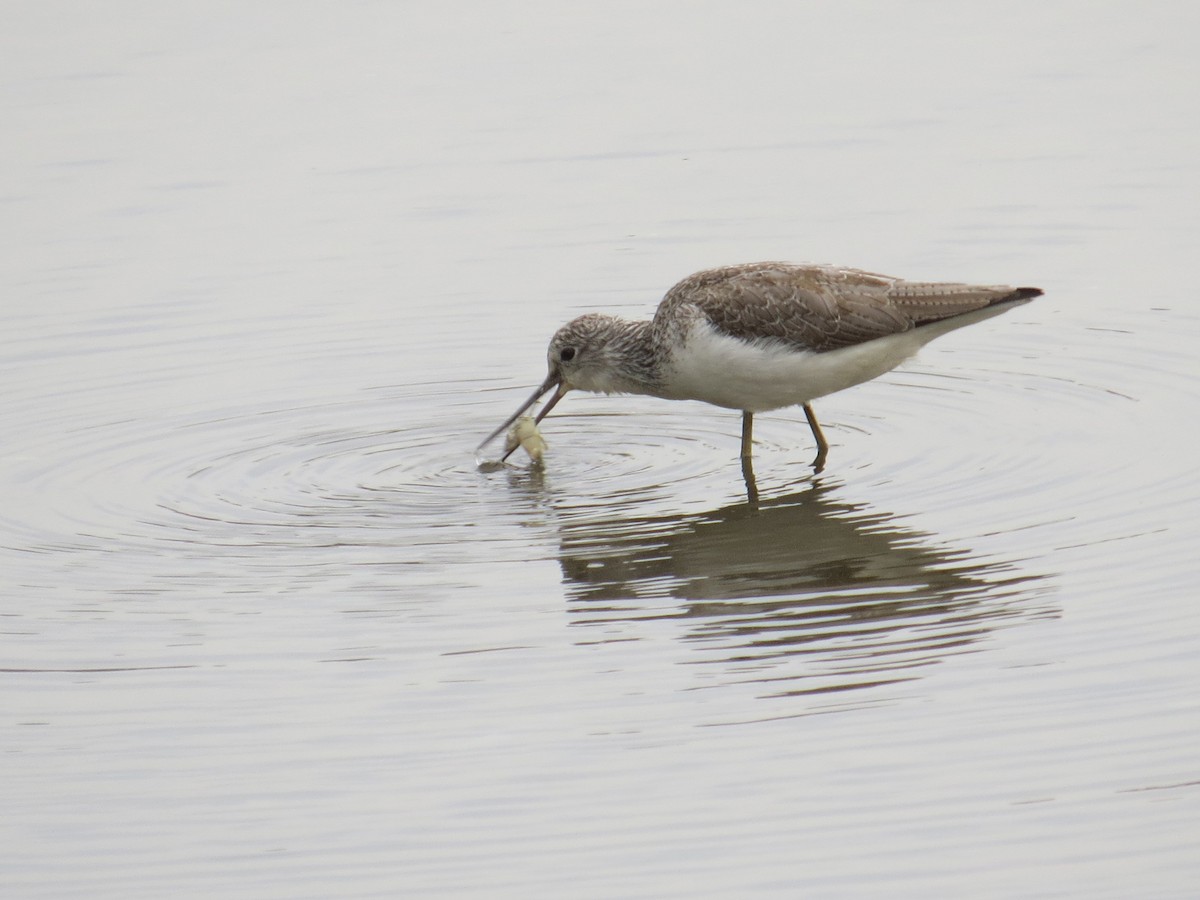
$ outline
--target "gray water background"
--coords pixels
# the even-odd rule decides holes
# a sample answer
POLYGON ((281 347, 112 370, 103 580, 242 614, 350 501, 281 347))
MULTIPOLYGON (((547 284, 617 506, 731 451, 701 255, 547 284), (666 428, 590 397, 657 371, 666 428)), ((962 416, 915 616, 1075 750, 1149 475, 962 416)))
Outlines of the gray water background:
POLYGON ((1195 451, 1200 321, 1195 274, 1200 222, 1200 9, 1191 4, 1041 1, 990 6, 932 3, 381 4, 12 4, 0 40, 0 436, 0 882, 7 897, 264 897, 1193 896, 1200 879, 1200 747, 1195 451), (674 280, 702 267, 761 259, 832 262, 913 278, 1038 284, 1047 294, 1033 304, 935 343, 902 370, 816 404, 833 447, 826 471, 813 476, 811 436, 798 409, 758 417, 754 503, 737 467, 738 414, 697 404, 571 395, 546 422, 547 466, 478 470, 473 447, 543 378, 545 342, 560 323, 588 309, 644 317, 674 280))

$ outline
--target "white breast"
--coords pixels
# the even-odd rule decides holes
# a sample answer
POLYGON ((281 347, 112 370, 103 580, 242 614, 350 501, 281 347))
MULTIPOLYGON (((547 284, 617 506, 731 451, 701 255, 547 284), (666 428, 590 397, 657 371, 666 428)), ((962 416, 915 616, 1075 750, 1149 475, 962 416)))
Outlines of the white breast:
POLYGON ((911 356, 933 336, 919 329, 872 340, 866 343, 821 353, 800 350, 777 341, 748 342, 719 333, 703 320, 696 320, 683 347, 675 350, 665 370, 663 395, 671 399, 695 399, 728 408, 761 412, 804 403, 880 376, 911 356))

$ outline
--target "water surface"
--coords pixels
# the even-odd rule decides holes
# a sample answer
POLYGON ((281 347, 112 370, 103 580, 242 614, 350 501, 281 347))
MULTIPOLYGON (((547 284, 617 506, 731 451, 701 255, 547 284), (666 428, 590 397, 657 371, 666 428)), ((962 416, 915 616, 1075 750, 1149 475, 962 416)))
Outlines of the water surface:
POLYGON ((859 5, 462 6, 420 10, 382 5, 26 7, 5 32, 0 78, 10 137, 0 149, 0 214, 7 251, 0 272, 0 600, 4 815, 0 878, 17 897, 713 896, 1189 896, 1199 877, 1200 795, 1193 421, 1200 393, 1200 315, 1189 279, 1197 238, 1196 14, 1178 7, 1048 2, 983 11, 859 5), (696 404, 571 395, 545 423, 546 466, 476 467, 473 448, 543 377, 545 342, 558 324, 587 309, 646 316, 673 281, 703 266, 770 258, 841 263, 916 278, 1040 284, 1044 298, 934 344, 903 370, 816 404, 833 449, 821 474, 799 410, 757 417, 753 491, 738 466, 739 416, 696 404))

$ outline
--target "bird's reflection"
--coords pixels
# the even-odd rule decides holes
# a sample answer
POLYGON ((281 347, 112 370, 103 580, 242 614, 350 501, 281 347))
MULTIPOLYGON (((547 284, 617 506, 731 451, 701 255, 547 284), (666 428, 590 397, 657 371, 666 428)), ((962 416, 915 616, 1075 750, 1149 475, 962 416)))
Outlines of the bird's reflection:
POLYGON ((970 553, 944 546, 927 534, 904 526, 894 515, 839 498, 840 488, 835 482, 818 481, 802 491, 760 503, 755 498, 702 514, 602 519, 561 517, 560 557, 574 624, 606 630, 607 639, 627 640, 650 619, 675 619, 683 626, 678 633, 702 654, 702 660, 736 667, 743 677, 748 668, 771 669, 804 656, 807 672, 792 677, 817 678, 791 688, 801 692, 842 689, 916 677, 916 670, 974 645, 1004 619, 1045 614, 1045 606, 1029 600, 1038 577, 1022 574, 1005 565, 971 559, 970 553))

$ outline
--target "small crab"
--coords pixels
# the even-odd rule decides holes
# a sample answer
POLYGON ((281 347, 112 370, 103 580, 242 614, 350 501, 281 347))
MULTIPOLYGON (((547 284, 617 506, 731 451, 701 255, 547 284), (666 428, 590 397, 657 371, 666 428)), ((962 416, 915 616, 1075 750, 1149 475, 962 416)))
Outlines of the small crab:
POLYGON ((534 463, 541 463, 547 446, 535 423, 534 419, 530 416, 521 416, 513 424, 506 434, 505 453, 506 457, 519 447, 523 448, 534 463))

